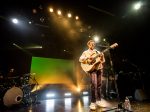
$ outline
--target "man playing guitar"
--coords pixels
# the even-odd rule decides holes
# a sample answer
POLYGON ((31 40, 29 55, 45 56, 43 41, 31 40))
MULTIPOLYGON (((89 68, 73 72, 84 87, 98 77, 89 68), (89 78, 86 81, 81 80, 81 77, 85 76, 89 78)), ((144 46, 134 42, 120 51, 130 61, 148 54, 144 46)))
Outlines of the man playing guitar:
POLYGON ((101 77, 103 73, 103 63, 105 62, 105 58, 103 52, 97 51, 95 48, 95 41, 93 40, 89 40, 87 43, 88 49, 83 52, 79 59, 79 62, 81 62, 81 66, 83 70, 87 73, 88 73, 91 78, 91 102, 90 106, 89 106, 91 110, 96 110, 96 106, 101 106, 100 99, 101 101, 101 77))

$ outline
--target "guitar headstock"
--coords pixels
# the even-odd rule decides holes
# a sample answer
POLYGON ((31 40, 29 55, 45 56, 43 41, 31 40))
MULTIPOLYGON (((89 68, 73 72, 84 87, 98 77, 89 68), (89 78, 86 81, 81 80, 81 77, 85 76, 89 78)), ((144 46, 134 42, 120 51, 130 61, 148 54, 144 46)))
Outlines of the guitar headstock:
POLYGON ((114 48, 118 46, 118 45, 119 44, 115 43, 111 45, 110 48, 114 48))

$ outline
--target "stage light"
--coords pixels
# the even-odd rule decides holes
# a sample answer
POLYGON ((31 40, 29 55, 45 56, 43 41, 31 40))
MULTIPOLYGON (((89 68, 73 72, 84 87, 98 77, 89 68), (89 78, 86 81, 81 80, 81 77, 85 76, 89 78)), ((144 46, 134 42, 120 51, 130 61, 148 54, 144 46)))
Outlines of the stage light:
POLYGON ((64 96, 71 96, 73 94, 69 93, 65 93, 64 96))
POLYGON ((74 18, 77 20, 80 18, 77 16, 74 18))
POLYGON ((55 96, 55 94, 53 93, 50 93, 46 94, 46 97, 49 98, 54 98, 55 96))
POLYGON ((25 30, 29 31, 27 30, 31 29, 27 26, 32 23, 28 21, 30 20, 25 19, 25 18, 20 16, 18 20, 18 18, 13 18, 15 17, 10 18, 10 20, 14 25, 17 29, 18 27, 18 31, 22 31, 20 30, 24 31, 21 33, 27 33, 25 30))
POLYGON ((18 24, 18 19, 14 18, 13 17, 12 21, 14 24, 18 24))
POLYGON ((95 35, 93 38, 96 43, 100 42, 99 41, 99 37, 95 35))
POLYGON ((59 9, 57 12, 58 15, 61 15, 62 13, 59 9))
POLYGON ((88 95, 88 93, 89 92, 85 91, 81 93, 84 95, 88 95))
POLYGON ((103 41, 106 42, 106 40, 107 39, 103 38, 103 41))
POLYGON ((142 4, 141 2, 138 2, 134 4, 133 7, 134 10, 139 10, 141 8, 142 4))
POLYGON ((68 18, 71 18, 72 17, 71 13, 68 13, 68 18))
POLYGON ((81 91, 80 87, 78 87, 76 88, 77 92, 80 92, 81 91))
POLYGON ((54 11, 53 8, 49 8, 49 11, 52 12, 54 11))
POLYGON ((34 14, 38 12, 37 11, 36 9, 32 9, 32 11, 34 14))
POLYGON ((35 45, 31 45, 33 46, 28 46, 24 48, 26 49, 42 49, 43 47, 44 46, 35 45))

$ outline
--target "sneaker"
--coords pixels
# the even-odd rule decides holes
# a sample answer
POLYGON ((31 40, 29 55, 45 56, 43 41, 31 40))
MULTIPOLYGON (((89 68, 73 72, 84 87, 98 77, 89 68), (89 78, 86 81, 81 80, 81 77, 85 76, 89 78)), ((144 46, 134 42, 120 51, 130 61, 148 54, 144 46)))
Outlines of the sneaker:
POLYGON ((89 106, 91 110, 96 110, 96 107, 95 103, 91 103, 90 106, 89 106))
POLYGON ((96 101, 96 105, 99 107, 103 107, 101 103, 101 101, 96 101))

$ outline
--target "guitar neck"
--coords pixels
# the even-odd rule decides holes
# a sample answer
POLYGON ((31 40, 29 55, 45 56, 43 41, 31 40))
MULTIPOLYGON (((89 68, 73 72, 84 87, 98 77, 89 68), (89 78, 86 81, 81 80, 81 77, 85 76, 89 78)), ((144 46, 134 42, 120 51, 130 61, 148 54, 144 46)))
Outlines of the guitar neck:
POLYGON ((105 49, 106 50, 101 51, 101 53, 96 55, 94 58, 94 59, 98 58, 101 54, 102 53, 108 52, 107 51, 111 48, 109 47, 105 49))
POLYGON ((107 52, 110 48, 111 50, 111 47, 109 47, 105 49, 101 52, 103 53, 107 52))

